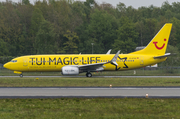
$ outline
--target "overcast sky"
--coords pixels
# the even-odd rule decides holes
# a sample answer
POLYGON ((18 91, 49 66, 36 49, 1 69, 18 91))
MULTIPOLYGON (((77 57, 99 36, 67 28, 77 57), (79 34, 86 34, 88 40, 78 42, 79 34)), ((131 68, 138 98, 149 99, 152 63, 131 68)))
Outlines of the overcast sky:
MULTIPOLYGON (((180 2, 180 0, 95 0, 97 3, 102 4, 103 2, 113 4, 111 5, 115 6, 120 2, 124 3, 126 6, 126 7, 130 6, 134 6, 132 7, 137 8, 143 6, 149 7, 151 5, 158 6, 156 7, 161 7, 161 6, 164 1, 168 1, 171 5, 173 1, 174 2, 180 2)), ((18 2, 21 0, 10 0, 14 2, 18 2)), ((30 0, 31 3, 35 3, 33 2, 37 0, 30 0)), ((79 1, 87 1, 85 0, 76 0, 79 1)), ((0 0, 1 1, 7 1, 5 0, 0 0)))
MULTIPOLYGON (((134 6, 132 7, 137 8, 143 6, 149 7, 151 5, 158 6, 156 7, 161 7, 162 3, 166 1, 168 1, 170 5, 171 4, 174 2, 180 2, 180 0, 94 0, 101 4, 103 2, 113 4, 111 5, 115 6, 120 2, 124 3, 126 6, 126 7, 130 6, 134 6)), ((86 0, 82 0, 80 1, 84 1, 86 0)))

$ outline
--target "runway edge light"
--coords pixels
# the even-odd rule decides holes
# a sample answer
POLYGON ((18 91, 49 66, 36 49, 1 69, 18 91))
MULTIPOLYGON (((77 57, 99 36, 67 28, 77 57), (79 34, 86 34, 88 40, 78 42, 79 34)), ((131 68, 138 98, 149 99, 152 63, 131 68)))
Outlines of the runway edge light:
POLYGON ((110 84, 110 88, 112 88, 112 84, 110 84))

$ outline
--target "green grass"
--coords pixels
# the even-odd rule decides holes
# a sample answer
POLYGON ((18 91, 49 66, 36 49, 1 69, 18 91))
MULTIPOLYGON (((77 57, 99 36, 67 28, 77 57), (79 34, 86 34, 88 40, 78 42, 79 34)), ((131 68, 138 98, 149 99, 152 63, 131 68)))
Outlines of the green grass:
MULTIPOLYGON (((59 98, 54 99, 0 99, 0 118, 5 119, 11 119, 15 118, 22 119, 37 119, 41 118, 46 119, 77 119, 81 118, 86 119, 103 119, 101 118, 108 119, 120 119, 118 118, 127 119, 175 119, 180 118, 180 99, 156 99, 134 98, 123 98, 119 99, 109 98, 59 98)), ((86 86, 95 87, 108 86, 111 84, 113 87, 118 86, 180 86, 180 82, 178 78, 93 78, 61 78, 57 77, 50 78, 46 78, 37 77, 42 75, 51 76, 58 76, 62 74, 59 72, 30 72, 22 74, 26 75, 33 75, 38 76, 34 78, 32 77, 29 78, 25 77, 22 78, 18 77, 14 78, 10 77, 4 77, 0 78, 0 87, 42 87, 65 86, 74 86, 72 87, 81 86, 86 86)), ((134 74, 134 70, 126 71, 113 72, 91 73, 96 76, 107 75, 111 76, 112 75, 117 76, 126 75, 124 76, 133 75, 138 75, 136 76, 145 75, 179 75, 179 71, 177 69, 172 73, 165 72, 164 70, 144 70, 140 69, 136 70, 136 74, 134 74)), ((0 71, 0 76, 7 75, 13 75, 18 76, 11 71, 4 69, 0 71)), ((84 73, 79 75, 85 75, 84 73)))
MULTIPOLYGON (((92 72, 92 75, 95 76, 135 76, 133 75, 138 76, 160 76, 158 75, 167 76, 175 76, 173 75, 179 76, 180 74, 180 69, 175 69, 169 70, 171 69, 166 69, 150 70, 144 70, 143 68, 141 69, 132 70, 122 71, 110 71, 96 72, 92 72), (136 74, 134 74, 134 71, 136 71, 136 74)), ((26 76, 33 76, 31 75, 36 76, 61 76, 61 72, 24 72, 23 75, 26 76)), ((0 76, 19 76, 19 74, 14 74, 13 71, 12 71, 5 69, 0 69, 0 76)), ((85 73, 82 73, 79 75, 84 76, 85 76, 85 73)))
MULTIPOLYGON (((87 119, 120 119, 118 118, 127 119, 176 119, 180 118, 180 99, 157 99, 135 98, 121 98, 119 99, 109 98, 57 98, 55 99, 0 99, 0 118, 5 119, 37 119, 41 118, 46 119, 80 119, 78 118, 87 119)), ((47 72, 45 73, 36 72, 32 73, 24 73, 24 75, 36 75, 37 77, 34 78, 30 77, 31 78, 24 77, 22 78, 18 77, 14 78, 10 77, 4 77, 0 78, 0 87, 40 87, 63 86, 88 86, 92 87, 109 86, 111 83, 113 87, 118 86, 180 86, 180 80, 177 78, 92 78, 58 78, 43 78, 37 76, 41 75, 61 75, 60 72, 47 72)), ((178 70, 173 73, 163 73, 165 72, 160 70, 156 71, 136 70, 136 75, 179 75, 178 70)), ((113 72, 93 73, 93 75, 133 75, 134 71, 124 71, 120 72, 113 72)), ((18 75, 13 73, 13 72, 8 70, 0 70, 0 75, 18 75)), ((79 75, 85 75, 84 73, 79 75)))
POLYGON ((180 86, 180 82, 179 78, 92 78, 66 78, 52 77, 54 78, 42 77, 38 78, 38 75, 37 78, 33 77, 22 77, 24 78, 16 77, 6 77, 0 78, 0 87, 46 87, 61 86, 78 87, 78 86, 82 87, 84 86, 95 87, 110 86, 110 83, 113 87, 118 86, 180 86))
POLYGON ((118 118, 127 119, 172 119, 176 119, 180 118, 180 99, 154 99, 134 98, 136 99, 128 98, 117 99, 111 98, 94 98, 90 99, 82 98, 63 98, 59 99, 0 99, 0 118, 7 119, 11 119, 16 118, 21 119, 42 119, 40 118, 47 119, 77 119, 81 118, 86 119, 103 119, 101 118, 110 119, 120 119, 118 118))

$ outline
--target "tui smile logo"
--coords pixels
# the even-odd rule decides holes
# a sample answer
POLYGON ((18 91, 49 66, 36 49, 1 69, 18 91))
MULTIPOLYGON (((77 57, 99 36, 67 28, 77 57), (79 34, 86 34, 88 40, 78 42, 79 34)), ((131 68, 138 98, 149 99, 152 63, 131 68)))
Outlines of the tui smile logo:
MULTIPOLYGON (((156 44, 159 42, 153 42, 153 43, 158 50, 160 50, 164 48, 165 44, 165 43, 160 47, 156 44)), ((166 39, 163 40, 166 41, 166 39)))

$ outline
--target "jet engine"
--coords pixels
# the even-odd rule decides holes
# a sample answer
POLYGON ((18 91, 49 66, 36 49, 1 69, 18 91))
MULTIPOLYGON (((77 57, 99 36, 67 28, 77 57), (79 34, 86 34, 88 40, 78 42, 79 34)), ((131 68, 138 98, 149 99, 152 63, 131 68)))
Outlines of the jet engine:
POLYGON ((78 75, 80 72, 78 67, 74 66, 66 66, 62 67, 61 71, 62 69, 62 75, 78 75))

